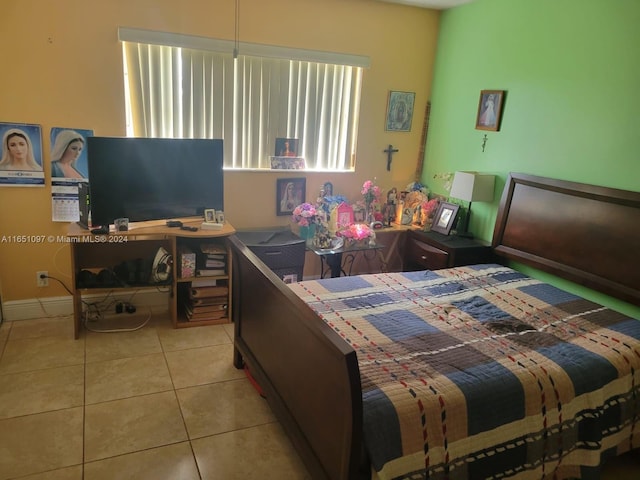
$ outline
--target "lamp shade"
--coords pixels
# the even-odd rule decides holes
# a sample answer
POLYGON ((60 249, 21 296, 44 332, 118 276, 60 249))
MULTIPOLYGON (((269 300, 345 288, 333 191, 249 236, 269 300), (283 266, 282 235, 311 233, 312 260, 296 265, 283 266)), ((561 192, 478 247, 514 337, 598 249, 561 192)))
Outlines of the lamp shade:
POLYGON ((481 174, 477 172, 458 171, 454 173, 454 177, 449 195, 454 198, 470 202, 478 201, 485 202, 493 201, 494 197, 495 175, 481 174))

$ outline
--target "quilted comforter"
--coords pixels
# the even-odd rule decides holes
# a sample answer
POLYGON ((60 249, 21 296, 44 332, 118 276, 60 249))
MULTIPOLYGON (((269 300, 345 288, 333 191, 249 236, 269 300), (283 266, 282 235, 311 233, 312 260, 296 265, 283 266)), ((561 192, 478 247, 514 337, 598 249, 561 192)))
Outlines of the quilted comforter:
POLYGON ((640 443, 640 322, 499 265, 480 265, 433 271, 377 274, 300 282, 290 287, 357 351, 362 384, 365 445, 373 467, 381 478, 407 479, 598 478, 601 460, 637 447, 640 443))

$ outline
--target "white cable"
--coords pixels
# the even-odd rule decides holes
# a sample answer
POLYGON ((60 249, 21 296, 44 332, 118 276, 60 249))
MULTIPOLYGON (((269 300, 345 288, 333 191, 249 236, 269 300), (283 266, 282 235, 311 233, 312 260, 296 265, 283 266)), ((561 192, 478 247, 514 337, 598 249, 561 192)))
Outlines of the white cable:
MULTIPOLYGON (((88 315, 84 315, 84 325, 86 329, 92 332, 99 333, 110 333, 129 332, 136 331, 142 328, 148 324, 152 316, 152 312, 150 307, 148 307, 149 313, 145 321, 141 325, 134 327, 130 328, 112 329, 93 329, 88 326, 88 315)), ((102 316, 100 312, 99 311, 99 315, 102 316)))

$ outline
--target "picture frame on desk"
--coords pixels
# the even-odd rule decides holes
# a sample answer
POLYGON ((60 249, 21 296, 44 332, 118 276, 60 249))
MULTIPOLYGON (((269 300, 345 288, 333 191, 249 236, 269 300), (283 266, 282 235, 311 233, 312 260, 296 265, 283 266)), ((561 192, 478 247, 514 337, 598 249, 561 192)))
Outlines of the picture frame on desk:
POLYGON ((459 205, 446 202, 441 202, 436 211, 432 225, 431 230, 448 236, 454 224, 460 207, 459 205))
POLYGON ((216 210, 214 209, 205 209, 204 212, 204 216, 205 222, 214 223, 216 223, 216 210))

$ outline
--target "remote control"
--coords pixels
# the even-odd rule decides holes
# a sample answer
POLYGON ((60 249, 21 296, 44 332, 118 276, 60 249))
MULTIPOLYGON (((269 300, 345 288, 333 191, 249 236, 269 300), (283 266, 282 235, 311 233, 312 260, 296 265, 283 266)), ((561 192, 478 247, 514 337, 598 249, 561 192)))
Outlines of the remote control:
POLYGON ((182 227, 183 225, 181 221, 175 220, 169 220, 165 223, 169 227, 182 227))
POLYGON ((188 226, 184 225, 180 227, 182 229, 180 230, 192 231, 194 232, 198 230, 198 228, 196 227, 188 226))

